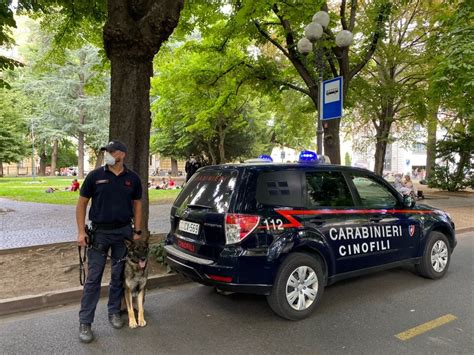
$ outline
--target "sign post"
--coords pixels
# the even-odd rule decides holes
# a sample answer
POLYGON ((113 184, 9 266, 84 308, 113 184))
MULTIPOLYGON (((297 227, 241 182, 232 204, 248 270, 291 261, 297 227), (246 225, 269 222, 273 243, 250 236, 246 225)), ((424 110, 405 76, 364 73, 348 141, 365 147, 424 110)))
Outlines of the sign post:
POLYGON ((343 115, 343 77, 337 77, 332 79, 326 80, 322 82, 323 89, 321 92, 320 99, 322 103, 321 108, 322 108, 321 117, 322 120, 327 120, 341 118, 343 115))

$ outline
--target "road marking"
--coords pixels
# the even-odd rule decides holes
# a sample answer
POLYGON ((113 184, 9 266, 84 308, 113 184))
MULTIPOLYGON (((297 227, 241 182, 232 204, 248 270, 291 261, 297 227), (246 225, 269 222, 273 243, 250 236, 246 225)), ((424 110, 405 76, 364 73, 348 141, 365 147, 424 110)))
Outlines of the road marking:
POLYGON ((446 315, 438 318, 425 323, 395 335, 395 337, 403 341, 405 341, 438 327, 439 327, 452 321, 457 319, 457 317, 451 314, 446 315))

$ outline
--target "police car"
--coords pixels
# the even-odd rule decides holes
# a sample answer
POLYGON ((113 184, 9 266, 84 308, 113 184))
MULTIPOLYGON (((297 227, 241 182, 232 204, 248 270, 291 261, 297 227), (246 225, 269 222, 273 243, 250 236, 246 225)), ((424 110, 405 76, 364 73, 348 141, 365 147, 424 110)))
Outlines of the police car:
POLYGON ((319 163, 315 153, 304 152, 300 163, 288 164, 277 164, 269 162, 256 162, 203 167, 195 174, 176 199, 171 210, 171 230, 166 239, 167 261, 171 268, 202 284, 216 287, 220 290, 267 295, 269 305, 280 316, 292 320, 304 319, 315 309, 321 299, 325 286, 349 277, 408 264, 414 264, 418 273, 427 278, 436 279, 443 277, 448 270, 452 251, 456 244, 454 224, 447 213, 424 205, 418 205, 408 197, 403 197, 384 179, 365 169, 319 163))

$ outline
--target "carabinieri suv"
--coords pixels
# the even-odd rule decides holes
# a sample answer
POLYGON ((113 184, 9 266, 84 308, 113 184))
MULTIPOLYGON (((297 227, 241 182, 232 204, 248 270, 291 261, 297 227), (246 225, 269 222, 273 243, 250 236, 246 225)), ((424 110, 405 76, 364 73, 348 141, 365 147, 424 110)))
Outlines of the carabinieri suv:
POLYGON ((416 203, 408 197, 404 198, 384 179, 365 169, 308 162, 290 164, 257 163, 210 166, 201 168, 185 186, 175 201, 171 210, 171 230, 166 239, 166 259, 171 268, 202 284, 215 287, 219 290, 267 295, 269 305, 279 315, 292 321, 307 317, 320 302, 325 286, 345 278, 407 264, 414 264, 418 273, 427 278, 438 279, 445 275, 449 266, 452 252, 456 244, 454 224, 446 212, 416 203))

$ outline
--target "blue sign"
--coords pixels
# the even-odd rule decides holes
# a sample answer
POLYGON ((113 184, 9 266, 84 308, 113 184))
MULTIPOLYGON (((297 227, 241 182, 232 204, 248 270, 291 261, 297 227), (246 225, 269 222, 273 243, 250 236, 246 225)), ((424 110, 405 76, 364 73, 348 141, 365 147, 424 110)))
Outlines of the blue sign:
POLYGON ((338 77, 336 78, 323 81, 323 88, 320 94, 321 95, 320 100, 322 108, 321 116, 322 120, 327 120, 341 118, 343 114, 343 77, 338 77))

